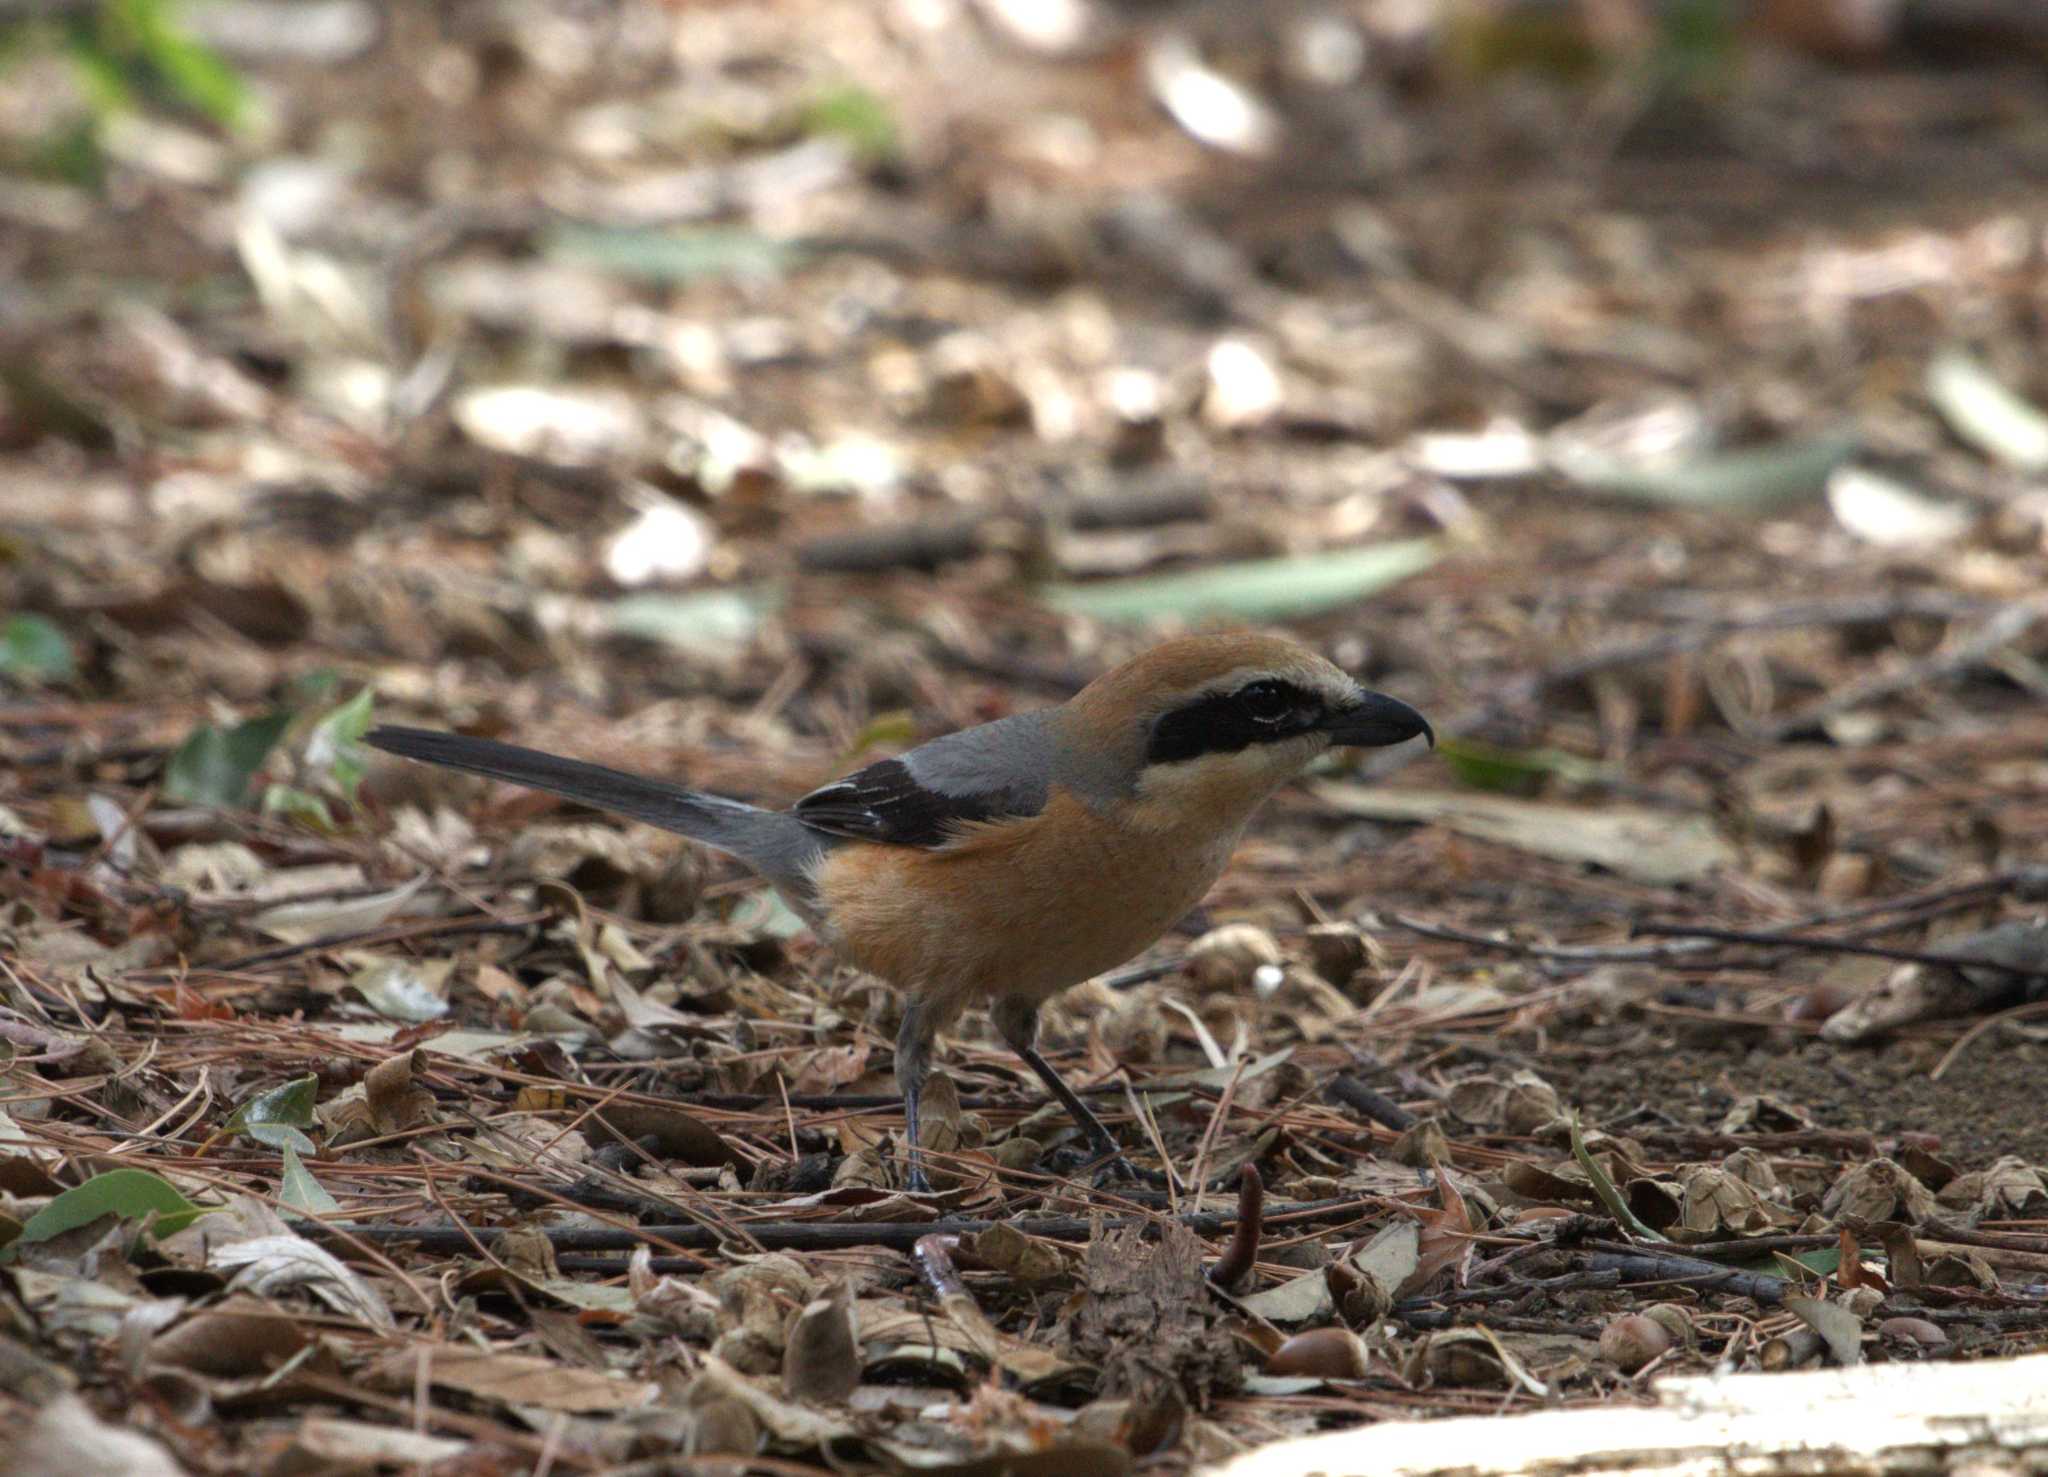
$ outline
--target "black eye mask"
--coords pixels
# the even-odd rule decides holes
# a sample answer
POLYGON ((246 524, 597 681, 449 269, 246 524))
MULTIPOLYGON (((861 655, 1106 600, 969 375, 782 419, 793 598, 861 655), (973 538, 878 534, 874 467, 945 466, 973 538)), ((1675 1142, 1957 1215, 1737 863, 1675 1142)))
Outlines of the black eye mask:
POLYGON ((1210 694, 1161 716, 1152 727, 1146 758, 1149 764, 1180 762, 1205 755, 1239 752, 1253 745, 1289 739, 1317 729, 1326 711, 1322 697, 1306 689, 1278 679, 1260 679, 1230 692, 1210 694))

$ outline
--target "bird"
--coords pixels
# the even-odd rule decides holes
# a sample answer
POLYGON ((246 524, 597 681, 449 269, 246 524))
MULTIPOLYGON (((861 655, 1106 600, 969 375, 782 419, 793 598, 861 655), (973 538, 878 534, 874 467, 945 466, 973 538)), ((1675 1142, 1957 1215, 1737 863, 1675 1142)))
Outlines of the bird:
POLYGON ((666 829, 736 858, 764 878, 834 952, 904 995, 894 1066, 906 1116, 904 1184, 915 1194, 931 1190, 918 1132, 920 1098, 932 1066, 935 1038, 972 1006, 986 1006, 995 1031, 1063 1107, 1108 1167, 1134 1174, 1115 1137, 1036 1048, 1040 1008, 1052 997, 1134 958, 1189 913, 1224 871, 1254 810, 1274 791, 1334 747, 1384 747, 1435 733, 1408 703, 1362 687, 1312 648, 1284 635, 1229 630, 1170 638, 1105 671, 1066 701, 946 734, 812 790, 784 809, 770 809, 658 779, 482 738, 412 727, 379 725, 363 741, 389 754, 513 783, 666 829))

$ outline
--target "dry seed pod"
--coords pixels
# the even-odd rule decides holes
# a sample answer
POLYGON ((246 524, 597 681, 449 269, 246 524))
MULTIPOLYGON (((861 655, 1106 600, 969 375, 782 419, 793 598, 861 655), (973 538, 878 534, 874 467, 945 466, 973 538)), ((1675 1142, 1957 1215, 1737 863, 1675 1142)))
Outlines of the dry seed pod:
POLYGON ((1502 1103, 1502 1125, 1507 1132, 1517 1134, 1535 1134, 1558 1120, 1561 1111, 1558 1095, 1553 1087, 1531 1073, 1518 1073, 1509 1084, 1502 1103))
POLYGON ((1926 1347, 1944 1345, 1949 1341, 1945 1332, 1939 1326, 1924 1318, 1901 1316, 1884 1320, 1876 1328, 1881 1338, 1926 1347))
POLYGON ((1396 1162, 1415 1168, 1426 1168, 1433 1164, 1449 1161, 1451 1153, 1449 1141, 1440 1123, 1434 1119, 1423 1119, 1401 1134, 1389 1154, 1396 1162))
POLYGON ((1858 997, 1858 992, 1839 982, 1820 981, 1788 1003, 1784 1012, 1785 1020, 1794 1023, 1816 1023, 1824 1021, 1846 1008, 1858 997))
POLYGON ((1872 1222, 1898 1219, 1913 1225, 1920 1225, 1939 1214, 1934 1197, 1921 1183, 1893 1160, 1880 1157, 1853 1165, 1842 1174, 1827 1193, 1822 1206, 1822 1214, 1836 1220, 1851 1216, 1872 1222))
POLYGON ((1269 932, 1250 924, 1231 924, 1213 929, 1196 940, 1188 950, 1187 970, 1202 991, 1248 992, 1259 968, 1280 965, 1282 956, 1277 942, 1269 932))
POLYGON ((1369 1355, 1363 1340, 1348 1328, 1324 1327, 1291 1336, 1267 1360, 1265 1373, 1277 1376, 1299 1376, 1329 1379, 1355 1379, 1365 1377, 1369 1367, 1369 1355))
POLYGON ((1142 1064, 1161 1060, 1165 1054, 1170 1028, 1158 998, 1150 992, 1139 991, 1119 1000, 1099 1018, 1103 1040, 1115 1059, 1120 1062, 1142 1064))
POLYGON ((1503 1364, 1499 1352, 1478 1330, 1452 1329, 1431 1336, 1422 1347, 1421 1368, 1431 1380, 1442 1386, 1461 1388, 1498 1388, 1511 1385, 1512 1378, 1503 1364))
POLYGON ((1645 1310, 1643 1315, 1659 1323, 1672 1337, 1675 1343, 1690 1347, 1694 1336, 1694 1329, 1690 1311, 1681 1305, 1666 1302, 1657 1304, 1645 1310))
POLYGON ((1877 859, 1865 854, 1841 852, 1829 857, 1820 869, 1815 889, 1822 897, 1831 901, 1844 902, 1868 896, 1879 878, 1880 872, 1877 859))
POLYGON ((688 1454, 723 1454, 753 1455, 760 1445, 761 1431, 759 1421, 748 1407, 732 1397, 709 1397, 701 1403, 691 1402, 689 1413, 691 1420, 683 1445, 688 1454))
POLYGON ((1371 946, 1362 932, 1352 925, 1343 922, 1311 925, 1306 934, 1306 947, 1312 966, 1320 977, 1336 988, 1346 990, 1371 961, 1371 946))
POLYGON ((1777 1371, 1796 1368, 1817 1359, 1824 1345, 1821 1336, 1811 1328, 1800 1325, 1766 1341, 1759 1350, 1759 1362, 1765 1371, 1777 1371))
POLYGON ((1624 1373, 1633 1374, 1670 1350, 1675 1345, 1672 1333, 1661 1321, 1643 1314, 1626 1314, 1613 1319, 1602 1331, 1599 1341, 1600 1355, 1624 1373))

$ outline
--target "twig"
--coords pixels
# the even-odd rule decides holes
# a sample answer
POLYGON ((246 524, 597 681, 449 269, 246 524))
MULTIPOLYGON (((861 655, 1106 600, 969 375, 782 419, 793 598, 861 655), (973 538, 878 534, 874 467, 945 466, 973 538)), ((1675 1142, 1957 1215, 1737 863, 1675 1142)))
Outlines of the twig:
POLYGON ((959 1235, 950 1233, 933 1233, 918 1238, 913 1247, 913 1257, 935 1297, 941 1300, 965 1293, 965 1285, 952 1258, 952 1252, 959 1246, 959 1235))
POLYGON ((1688 1244, 1686 1248, 1687 1255, 1704 1260, 1723 1258, 1738 1260, 1751 1260, 1775 1251, 1798 1252, 1833 1248, 1839 1246, 1839 1235, 1835 1233, 1786 1233, 1688 1244))
POLYGON ((1246 1276, 1256 1263, 1262 1232, 1264 1189, 1263 1181, 1254 1165, 1248 1163, 1242 1166, 1237 1221, 1232 1238, 1222 1257, 1209 1269, 1208 1277, 1211 1284, 1227 1292, 1246 1276))
MULTIPOLYGON (((1869 1156, 1877 1153, 1876 1137, 1872 1134, 1847 1130, 1812 1129, 1765 1132, 1729 1133, 1679 1127, 1649 1126, 1632 1131, 1632 1136, 1648 1144, 1671 1145, 1684 1152, 1724 1153, 1748 1147, 1771 1153, 1809 1151, 1869 1156)), ((1714 1021, 1726 1019, 1715 1015, 1714 1021)))
POLYGON ((1189 1181, 1198 1191, 1207 1178, 1208 1159, 1218 1130, 1226 1122, 1234 1104, 1236 1090, 1248 1060, 1240 1056, 1231 1074, 1197 1144, 1189 1181))
POLYGON ((1418 1122, 1414 1115, 1355 1077, 1340 1075, 1330 1081, 1324 1092, 1328 1097, 1359 1112, 1371 1120, 1397 1132, 1405 1132, 1418 1122))
POLYGON ((1994 1233, 1930 1219, 1916 1228, 1927 1237, 1969 1246, 2032 1253, 2048 1253, 2048 1235, 2028 1235, 2020 1233, 1994 1233))
MULTIPOLYGON (((1549 690, 1618 667, 1654 661, 1700 650, 1744 631, 1874 623, 1917 614, 1951 619, 1983 611, 1983 602, 1966 602, 1930 591, 1906 595, 1857 598, 1782 606, 1758 611, 1701 616, 1691 625, 1649 637, 1607 643, 1541 670, 1497 684, 1491 696, 1435 724, 1440 739, 1464 736, 1493 720, 1501 712, 1529 705, 1549 690)), ((1408 747, 1390 749, 1360 767, 1368 778, 1382 778, 1422 756, 1408 747)))
POLYGON ((812 572, 867 573, 906 567, 926 569, 976 556, 1002 546, 1001 530, 1005 524, 1036 528, 1060 522, 1081 529, 1140 528, 1206 517, 1212 501, 1205 485, 1168 485, 1163 487, 1088 498, 1022 510, 1010 515, 982 513, 941 521, 921 521, 817 538, 798 546, 798 566, 812 572))
MULTIPOLYGON (((745 1223, 745 1230, 762 1249, 822 1250, 877 1246, 910 1250, 919 1238, 938 1232, 965 1234, 1004 1224, 1027 1235, 1056 1240, 1085 1241, 1099 1228, 1109 1230, 1155 1225, 1163 1218, 1148 1216, 1105 1218, 1073 1216, 994 1220, 965 1218, 914 1222, 773 1221, 745 1223)), ((728 1238, 715 1227, 690 1223, 640 1226, 543 1228, 557 1252, 626 1251, 645 1243, 685 1250, 714 1249, 728 1238)), ((356 1237, 373 1243, 414 1242, 428 1252, 461 1252, 471 1245, 463 1234, 449 1228, 301 1221, 293 1223, 302 1234, 356 1237)), ((1263 1215, 1264 1225, 1333 1220, 1388 1203, 1384 1196, 1349 1196, 1282 1206, 1263 1215)), ((1238 1211, 1189 1212, 1174 1219, 1200 1236, 1235 1228, 1238 1211)))
POLYGON ((1844 940, 1793 935, 1770 931, 1745 930, 1652 921, 1634 924, 1634 932, 1647 936, 1705 940, 1799 951, 1849 954, 1952 968, 1982 968, 2024 978, 2048 978, 2048 967, 2030 967, 1977 956, 1949 955, 1927 950, 1908 950, 1844 940))
POLYGON ((325 936, 305 942, 279 946, 222 963, 203 966, 201 971, 208 974, 232 974, 298 957, 346 947, 378 946, 419 939, 474 934, 519 933, 547 919, 548 913, 536 912, 505 918, 438 919, 411 925, 387 926, 325 936))
MULTIPOLYGON (((2022 899, 2048 894, 2048 866, 2035 865, 2010 869, 1967 881, 1806 916, 1781 925, 1788 930, 1859 922, 1901 914, 1916 914, 1980 900, 1981 895, 2011 892, 2022 899)), ((1867 932, 1882 933, 1927 920, 1918 919, 1890 921, 1867 932)))
POLYGON ((1596 1339, 1602 1330, 1598 1324, 1555 1321, 1502 1315, 1471 1307, 1421 1308, 1407 1311, 1395 1310, 1391 1315, 1409 1329, 1418 1330, 1448 1329, 1462 1324, 1482 1322, 1487 1328, 1500 1332, 1514 1332, 1596 1339))
MULTIPOLYGON (((1566 964, 1665 963, 1711 954, 1710 941, 1744 943, 1761 947, 1802 946, 1912 961, 1966 965, 1990 962, 1863 945, 1861 937, 1826 940, 1802 936, 1797 929, 1885 918, 1885 922, 1858 932, 1868 937, 1923 922, 1925 918, 1886 918, 1895 914, 1917 914, 2008 891, 2025 897, 2048 890, 2048 867, 2032 866, 2012 869, 1966 882, 1791 920, 1773 928, 1751 931, 1726 930, 1650 921, 1633 924, 1633 934, 1673 938, 1672 944, 1602 946, 1537 944, 1400 914, 1389 915, 1387 923, 1421 936, 1566 964)), ((2008 972, 2029 972, 2006 964, 2008 972)))
MULTIPOLYGON (((771 1092, 722 1093, 700 1092, 687 1082, 674 1083, 674 1092, 689 1108, 739 1112, 765 1112, 782 1107, 785 1099, 771 1092)), ((823 1112, 847 1112, 877 1109, 901 1109, 903 1099, 899 1093, 791 1093, 785 1098, 790 1108, 823 1112)), ((1044 1106, 1044 1102, 1003 1093, 962 1094, 958 1100, 961 1109, 1033 1112, 1044 1106)), ((1122 1095, 1126 1089, 1121 1079, 1108 1082, 1074 1086, 1079 1096, 1122 1095)), ((664 1103, 668 1100, 641 1095, 625 1097, 621 1101, 664 1103)), ((1139 1091, 1152 1090, 1139 1083, 1139 1091)))
MULTIPOLYGON (((1950 1047, 1929 1074, 1929 1081, 1939 1081, 1966 1048, 1984 1034, 1997 1026, 2020 1019, 2048 1013, 2048 999, 2022 1004, 1998 1013, 1987 1016, 1975 1023, 1950 1047)), ((2048 976, 2048 971, 2034 971, 2035 976, 2048 976)))
POLYGON ((1593 1251, 1587 1258, 1587 1267, 1593 1271, 1616 1270, 1625 1281, 1633 1283, 1660 1283, 1679 1282, 1697 1288, 1748 1297, 1760 1304, 1774 1307, 1784 1299, 1788 1285, 1786 1279, 1729 1268, 1691 1257, 1669 1253, 1634 1251, 1593 1251))
POLYGON ((1571 946, 1534 944, 1397 914, 1388 919, 1395 926, 1418 935, 1492 949, 1521 956, 1576 964, 1633 963, 1664 962, 1710 952, 1705 946, 1667 945, 1611 946, 1571 946))
POLYGON ((2010 604, 1996 611, 1974 632, 1915 661, 1857 680, 1810 704, 1751 727, 1747 736, 1773 742, 1841 713, 1904 690, 1927 686, 1978 664, 2025 635, 2048 614, 2048 601, 2037 598, 2010 604))

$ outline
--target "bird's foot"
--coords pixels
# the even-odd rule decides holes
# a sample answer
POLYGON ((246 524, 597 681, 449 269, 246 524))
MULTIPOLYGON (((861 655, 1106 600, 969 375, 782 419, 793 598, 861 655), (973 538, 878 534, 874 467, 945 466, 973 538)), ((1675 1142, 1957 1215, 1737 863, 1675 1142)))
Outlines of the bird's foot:
POLYGON ((1093 1178, 1095 1188, 1105 1188, 1117 1184, 1138 1185, 1153 1189, 1172 1190, 1177 1188, 1177 1183, 1170 1170, 1154 1170, 1138 1167, 1119 1151, 1097 1170, 1093 1178))
POLYGON ((1049 1158, 1045 1167, 1056 1173, 1080 1176, 1086 1173, 1093 1188, 1105 1189, 1118 1185, 1137 1185, 1157 1189, 1171 1189, 1175 1183, 1169 1173, 1139 1167, 1130 1160, 1118 1146, 1095 1147, 1084 1159, 1079 1148, 1071 1148, 1049 1158))

